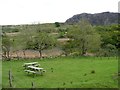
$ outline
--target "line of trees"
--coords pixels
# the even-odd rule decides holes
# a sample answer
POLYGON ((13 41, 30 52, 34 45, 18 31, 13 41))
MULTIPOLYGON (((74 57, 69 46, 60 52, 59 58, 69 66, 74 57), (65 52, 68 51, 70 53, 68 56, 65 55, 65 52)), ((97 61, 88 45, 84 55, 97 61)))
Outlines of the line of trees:
MULTIPOLYGON (((119 31, 119 25, 101 26, 92 26, 89 22, 85 20, 82 20, 78 23, 68 27, 65 30, 65 28, 62 30, 62 26, 57 27, 58 23, 55 23, 55 25, 56 26, 52 29, 57 28, 62 31, 58 31, 59 34, 60 32, 60 35, 63 31, 64 33, 64 37, 66 37, 70 39, 64 43, 60 43, 56 40, 58 39, 51 34, 47 32, 49 31, 47 29, 46 31, 44 26, 44 29, 40 27, 40 25, 35 25, 29 26, 29 25, 19 28, 19 32, 21 33, 13 37, 6 35, 6 33, 2 33, 2 41, 3 57, 4 57, 8 60, 10 60, 10 51, 15 52, 16 52, 17 57, 19 58, 17 51, 22 50, 24 54, 24 58, 25 56, 25 50, 26 50, 30 49, 39 51, 39 57, 42 58, 42 50, 43 50, 54 47, 59 47, 63 50, 65 55, 79 55, 84 56, 88 53, 93 53, 94 55, 101 56, 112 56, 117 54, 118 44, 118 35, 120 34, 119 31), (66 32, 67 30, 67 33, 64 32, 66 32)), ((53 31, 51 28, 52 32, 54 32, 53 31)), ((18 28, 17 29, 18 31, 18 28)))
POLYGON ((12 44, 11 40, 10 39, 4 32, 2 35, 2 49, 3 57, 8 60, 10 60, 10 52, 12 44))

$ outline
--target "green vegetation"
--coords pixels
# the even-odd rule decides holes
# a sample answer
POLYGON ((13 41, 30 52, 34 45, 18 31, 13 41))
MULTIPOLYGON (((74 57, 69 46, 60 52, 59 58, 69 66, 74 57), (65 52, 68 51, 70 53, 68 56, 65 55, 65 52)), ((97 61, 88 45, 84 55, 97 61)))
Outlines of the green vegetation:
MULTIPOLYGON (((49 46, 54 46, 54 48, 58 48, 62 50, 63 50, 63 55, 75 55, 79 56, 80 55, 85 56, 91 54, 94 56, 106 56, 104 57, 113 56, 117 56, 117 50, 119 47, 119 43, 118 45, 119 39, 117 38, 119 35, 119 25, 98 26, 92 26, 88 21, 82 20, 81 21, 81 22, 74 24, 70 25, 68 24, 64 24, 56 22, 52 24, 38 24, 14 26, 4 27, 3 32, 6 36, 7 38, 8 36, 10 40, 6 40, 11 42, 10 46, 11 44, 10 52, 16 52, 22 50, 24 54, 24 58, 26 55, 25 51, 28 50, 36 50, 40 52, 44 50, 50 49, 49 48, 49 46), (17 32, 10 33, 6 32, 9 28, 17 29, 20 31, 16 33, 17 32), (59 27, 57 26, 55 25, 59 25, 59 27), (44 34, 46 35, 41 35, 44 34), (43 40, 41 39, 44 38, 43 40), (41 49, 39 48, 42 47, 41 49), (38 44, 39 42, 39 46, 38 44), (43 42, 40 42, 41 41, 43 42), (22 44, 19 44, 20 43, 22 44)), ((41 53, 40 55, 40 59, 42 57, 41 53)), ((6 42, 4 39, 3 40, 3 42, 6 42)), ((10 58, 12 58, 11 56, 10 58)), ((19 58, 19 55, 18 56, 19 58)))
POLYGON ((56 27, 60 27, 60 23, 59 22, 55 22, 55 25, 56 27))
POLYGON ((75 26, 75 24, 68 33, 68 37, 72 38, 71 39, 71 42, 69 43, 72 47, 73 49, 76 48, 76 52, 79 52, 79 55, 84 55, 88 52, 96 51, 99 50, 101 42, 100 40, 101 40, 100 36, 94 29, 90 24, 90 23, 84 20, 82 20, 82 21, 75 26))
POLYGON ((41 58, 42 56, 42 50, 47 49, 50 47, 53 47, 54 46, 56 42, 54 38, 52 36, 48 36, 48 34, 43 32, 40 32, 37 36, 36 34, 36 38, 35 36, 33 43, 35 43, 33 45, 34 49, 38 50, 40 55, 41 58))
POLYGON ((34 88, 94 88, 118 88, 117 81, 119 75, 118 74, 118 62, 117 57, 119 46, 119 40, 118 36, 120 35, 119 28, 120 30, 120 25, 95 26, 95 25, 92 26, 88 21, 82 20, 81 22, 73 24, 60 23, 56 22, 55 23, 39 24, 25 25, 7 26, 3 26, 2 39, 2 49, 3 65, 2 84, 3 88, 5 88, 9 87, 9 83, 13 84, 13 87, 18 88, 31 88, 34 83, 34 88), (34 78, 33 75, 29 75, 24 72, 22 65, 27 62, 33 62, 31 61, 39 62, 43 68, 48 71, 42 76, 36 75, 34 78), (13 79, 12 81, 10 78, 11 76, 13 79), (8 75, 9 72, 9 77, 8 75))
POLYGON ((3 34, 2 39, 2 47, 3 53, 3 57, 8 59, 9 61, 10 57, 10 51, 12 44, 12 43, 9 37, 5 34, 3 34))
POLYGON ((37 88, 117 88, 118 86, 117 84, 118 80, 117 82, 118 61, 116 58, 112 57, 108 58, 108 57, 86 57, 59 57, 61 58, 45 59, 41 60, 37 59, 26 60, 12 61, 3 61, 3 70, 2 80, 2 84, 3 88, 9 87, 8 76, 8 71, 11 70, 11 72, 14 78, 13 81, 13 87, 18 88, 31 88, 32 86, 32 82, 34 83, 34 87, 37 88), (41 68, 42 66, 46 71, 46 73, 42 76, 38 75, 34 77, 32 76, 34 75, 29 75, 26 73, 25 73, 23 68, 22 65, 27 62, 32 62, 36 61, 41 64, 41 68))
POLYGON ((3 32, 11 33, 15 32, 19 32, 19 29, 11 27, 4 27, 2 28, 3 32))

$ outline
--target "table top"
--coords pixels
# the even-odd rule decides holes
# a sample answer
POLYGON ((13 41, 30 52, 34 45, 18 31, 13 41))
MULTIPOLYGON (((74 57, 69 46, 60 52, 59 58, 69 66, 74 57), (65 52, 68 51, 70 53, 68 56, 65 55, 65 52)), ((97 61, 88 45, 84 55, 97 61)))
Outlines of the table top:
POLYGON ((43 70, 43 68, 36 67, 34 66, 29 66, 27 67, 32 69, 39 70, 43 70))
POLYGON ((24 63, 24 65, 28 65, 37 64, 39 62, 33 62, 29 63, 24 63))

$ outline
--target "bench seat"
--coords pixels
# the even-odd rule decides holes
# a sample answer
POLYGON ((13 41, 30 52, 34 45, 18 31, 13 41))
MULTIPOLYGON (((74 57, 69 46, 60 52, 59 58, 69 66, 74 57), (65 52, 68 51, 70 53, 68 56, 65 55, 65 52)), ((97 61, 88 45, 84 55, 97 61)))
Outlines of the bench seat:
POLYGON ((29 70, 23 70, 26 72, 30 73, 34 73, 35 75, 36 72, 29 70))

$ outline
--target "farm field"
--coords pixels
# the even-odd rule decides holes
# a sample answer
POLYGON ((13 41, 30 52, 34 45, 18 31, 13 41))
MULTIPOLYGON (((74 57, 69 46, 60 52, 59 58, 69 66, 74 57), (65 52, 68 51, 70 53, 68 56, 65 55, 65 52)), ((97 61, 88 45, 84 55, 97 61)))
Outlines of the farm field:
POLYGON ((22 60, 4 61, 2 63, 2 87, 4 88, 8 88, 9 86, 8 73, 10 69, 14 78, 12 83, 14 88, 31 88, 32 86, 32 82, 34 83, 34 87, 37 88, 118 88, 117 74, 118 70, 118 60, 114 57, 106 58, 108 57, 101 57, 103 58, 95 57, 60 57, 56 58, 46 59, 39 60, 41 59, 22 60), (39 75, 36 75, 34 78, 33 75, 25 73, 23 68, 22 65, 28 62, 37 62, 41 65, 40 67, 44 68, 46 71, 43 76, 39 75), (53 71, 50 69, 53 68, 53 71))

